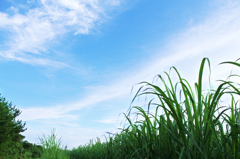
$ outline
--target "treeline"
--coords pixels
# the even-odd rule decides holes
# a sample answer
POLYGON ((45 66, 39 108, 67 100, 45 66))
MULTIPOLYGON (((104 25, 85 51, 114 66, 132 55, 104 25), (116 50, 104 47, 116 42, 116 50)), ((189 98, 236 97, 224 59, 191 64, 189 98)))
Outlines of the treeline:
POLYGON ((26 127, 26 123, 16 119, 21 113, 21 111, 14 106, 3 97, 2 97, 0 93, 0 159, 4 159, 33 158, 38 158, 42 152, 43 150, 43 146, 33 144, 23 139, 26 137, 20 134, 28 129, 24 128, 26 127))

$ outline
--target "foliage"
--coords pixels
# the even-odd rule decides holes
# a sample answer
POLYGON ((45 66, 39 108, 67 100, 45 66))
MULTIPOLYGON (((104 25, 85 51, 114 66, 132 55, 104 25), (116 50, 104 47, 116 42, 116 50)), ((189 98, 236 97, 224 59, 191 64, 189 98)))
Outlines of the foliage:
POLYGON ((0 96, 0 143, 0 158, 3 157, 7 157, 14 156, 22 151, 21 148, 21 141, 24 137, 24 136, 20 134, 26 130, 25 125, 21 120, 16 120, 16 119, 21 113, 22 112, 10 103, 4 98, 0 96))
POLYGON ((33 144, 25 140, 25 141, 22 142, 23 146, 23 152, 22 154, 23 158, 37 158, 41 157, 41 155, 43 151, 43 147, 40 145, 33 144))

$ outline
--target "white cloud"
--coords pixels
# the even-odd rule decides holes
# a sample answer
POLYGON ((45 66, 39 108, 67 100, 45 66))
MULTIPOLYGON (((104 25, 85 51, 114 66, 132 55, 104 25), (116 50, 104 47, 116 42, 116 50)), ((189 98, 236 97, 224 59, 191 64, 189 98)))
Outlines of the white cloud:
POLYGON ((19 9, 12 6, 8 9, 6 10, 10 12, 16 13, 20 10, 19 9))
MULTIPOLYGON (((164 71, 168 71, 170 67, 174 65, 178 68, 183 69, 182 74, 186 79, 195 77, 194 82, 196 81, 201 60, 204 57, 209 57, 215 69, 217 64, 223 61, 230 60, 234 60, 238 58, 240 47, 240 20, 239 22, 240 14, 240 4, 238 3, 222 9, 220 9, 213 13, 204 21, 183 31, 169 42, 168 48, 165 52, 166 56, 162 57, 162 52, 144 64, 140 69, 136 69, 135 73, 131 72, 118 80, 107 82, 112 84, 96 87, 92 90, 83 98, 78 101, 63 105, 68 105, 67 109, 61 106, 46 108, 46 110, 60 112, 56 114, 41 116, 41 114, 36 114, 33 118, 29 118, 29 120, 37 119, 56 118, 60 117, 60 114, 68 113, 74 110, 78 110, 105 101, 121 97, 130 93, 131 87, 135 84, 142 81, 147 81, 151 82, 154 76, 164 71)), ((223 73, 227 72, 230 68, 223 67, 221 72, 213 70, 213 75, 215 78, 219 77, 223 77, 223 73)), ((36 111, 33 109, 40 109, 38 108, 31 108, 31 111, 36 111)), ((23 110, 27 113, 27 108, 23 110)))
POLYGON ((95 90, 94 93, 92 92, 81 99, 77 101, 69 103, 65 103, 61 105, 55 106, 46 107, 42 108, 40 107, 22 108, 21 111, 22 111, 21 118, 24 121, 28 121, 40 119, 51 119, 64 118, 62 117, 69 118, 75 118, 75 116, 71 115, 70 115, 72 111, 79 110, 83 109, 84 108, 92 106, 101 102, 104 101, 110 100, 118 97, 118 98, 130 92, 131 87, 131 83, 129 84, 125 84, 123 83, 119 85, 119 89, 116 89, 116 85, 107 86, 106 85, 104 89, 100 89, 103 87, 95 87, 99 90, 95 90))
MULTIPOLYGON (((26 14, 22 14, 18 13, 18 9, 11 6, 9 10, 15 11, 13 15, 6 13, 0 12, 0 30, 6 31, 10 33, 10 37, 6 41, 4 49, 0 47, 0 56, 10 60, 14 60, 26 63, 42 65, 54 65, 50 63, 53 63, 58 67, 60 62, 56 62, 49 59, 42 59, 42 55, 43 56, 49 52, 47 51, 53 42, 55 40, 61 35, 74 31, 76 35, 77 34, 89 34, 90 29, 94 29, 95 25, 101 23, 106 16, 109 8, 113 8, 118 5, 120 5, 120 1, 113 1, 116 3, 104 3, 100 1, 96 0, 71 0, 67 1, 61 0, 41 0, 39 6, 39 7, 29 10, 26 14), (41 57, 36 57, 36 54, 40 56, 41 57)), ((29 3, 33 3, 33 1, 29 1, 29 3)), ((66 64, 63 64, 62 67, 66 64)))

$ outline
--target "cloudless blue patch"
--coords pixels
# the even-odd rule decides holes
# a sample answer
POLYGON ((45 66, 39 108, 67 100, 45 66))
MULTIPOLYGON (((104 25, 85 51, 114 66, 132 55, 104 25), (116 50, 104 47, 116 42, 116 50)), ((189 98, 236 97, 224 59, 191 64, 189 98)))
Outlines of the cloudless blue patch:
POLYGON ((10 1, 5 0, 1 0, 0 3, 0 12, 4 12, 9 8, 10 8, 12 4, 11 3, 10 1))
POLYGON ((58 102, 63 103, 67 102, 70 99, 75 99, 75 101, 78 96, 82 94, 78 91, 83 89, 82 87, 84 84, 78 82, 75 78, 66 75, 68 71, 61 70, 52 74, 46 68, 42 68, 39 66, 29 66, 29 64, 23 64, 19 62, 5 62, 0 64, 0 73, 1 71, 0 79, 0 83, 1 83, 0 87, 2 91, 2 95, 11 101, 13 101, 16 105, 20 105, 21 107, 40 106, 45 106, 54 105, 58 103, 58 102))

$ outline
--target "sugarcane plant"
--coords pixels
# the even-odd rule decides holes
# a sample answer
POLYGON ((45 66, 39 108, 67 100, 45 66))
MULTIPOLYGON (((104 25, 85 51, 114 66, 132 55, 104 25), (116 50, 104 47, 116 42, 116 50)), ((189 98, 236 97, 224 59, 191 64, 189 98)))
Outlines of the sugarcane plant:
MULTIPOLYGON (((170 73, 164 72, 164 74, 156 76, 160 83, 159 85, 147 82, 140 82, 140 87, 134 97, 130 108, 128 112, 124 114, 128 125, 121 128, 120 133, 114 134, 108 138, 102 143, 99 139, 95 142, 76 148, 71 151, 70 156, 76 158, 100 158, 109 159, 113 158, 120 159, 167 159, 171 158, 188 159, 235 159, 240 158, 240 114, 239 101, 240 91, 238 82, 240 75, 232 74, 224 80, 218 80, 214 85, 209 81, 209 88, 206 89, 203 80, 203 75, 206 65, 209 71, 209 79, 211 77, 211 70, 209 58, 204 58, 201 63, 199 71, 198 81, 192 86, 187 80, 183 78, 175 67, 170 68, 170 72, 176 73, 176 78, 171 78, 170 73), (146 109, 142 106, 134 105, 136 99, 143 96, 147 96, 149 100, 147 102, 146 109), (134 112, 139 118, 135 119, 131 117, 134 112)), ((240 68, 240 64, 237 62, 223 62, 221 65, 231 64, 240 68)))
MULTIPOLYGON (((204 58, 202 61, 199 72, 198 82, 194 84, 194 90, 192 88, 187 80, 183 78, 175 67, 170 68, 177 74, 178 80, 174 85, 169 73, 165 72, 167 79, 166 81, 162 75, 157 76, 162 83, 162 88, 149 82, 141 82, 142 87, 140 87, 133 99, 133 101, 138 97, 144 95, 149 95, 154 98, 149 101, 148 106, 148 111, 145 111, 141 106, 133 106, 132 109, 136 109, 143 118, 143 120, 133 123, 127 115, 126 116, 129 122, 129 126, 123 131, 130 132, 134 132, 130 139, 128 144, 132 145, 134 153, 133 153, 136 158, 147 156, 147 158, 221 158, 240 158, 239 147, 240 121, 240 113, 238 103, 235 99, 239 97, 240 93, 238 86, 240 85, 230 80, 230 76, 238 76, 236 75, 231 75, 225 80, 219 80, 218 82, 220 83, 216 89, 211 88, 211 84, 209 90, 203 90, 203 74, 204 66, 207 62, 210 71, 210 62, 208 58, 204 58), (229 106, 225 106, 221 105, 222 99, 227 96, 231 97, 231 102, 229 106), (149 114, 149 107, 155 106, 155 114, 149 114), (164 114, 158 115, 159 109, 163 109, 164 114)), ((233 64, 237 66, 240 66, 237 62, 224 62, 220 64, 233 64)))

